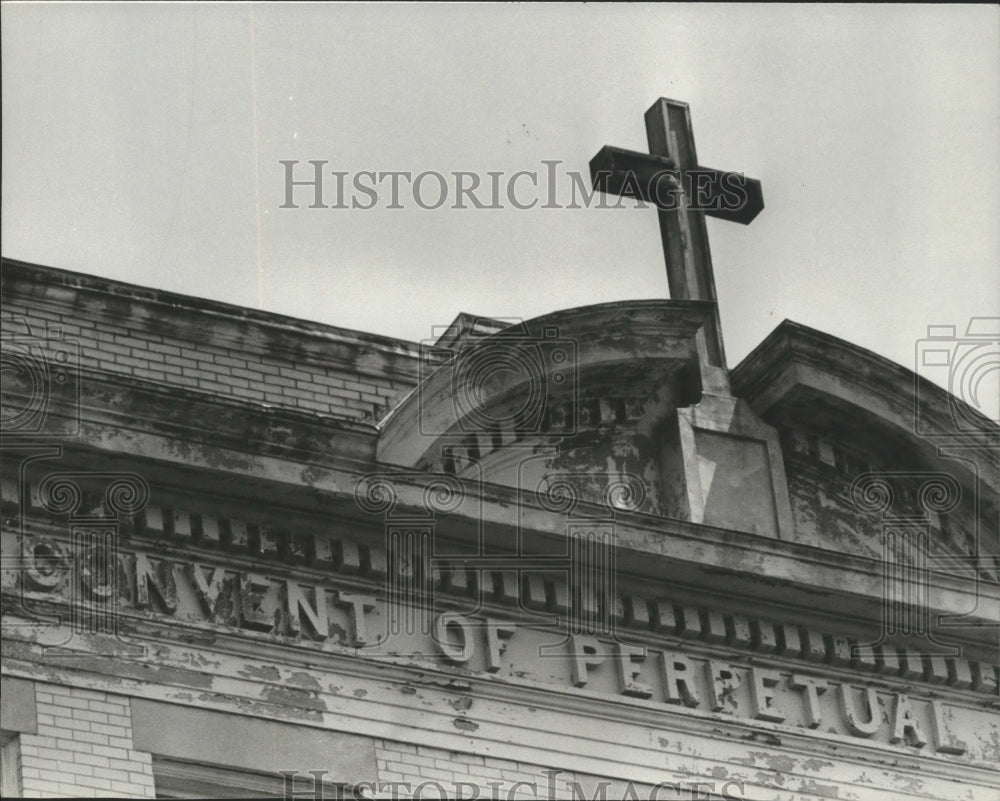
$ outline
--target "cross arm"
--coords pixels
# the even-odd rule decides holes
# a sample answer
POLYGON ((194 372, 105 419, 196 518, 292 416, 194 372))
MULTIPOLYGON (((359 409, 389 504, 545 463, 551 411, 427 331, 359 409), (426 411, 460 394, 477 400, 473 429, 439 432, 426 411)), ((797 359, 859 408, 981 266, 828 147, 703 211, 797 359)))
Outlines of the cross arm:
POLYGON ((607 194, 637 198, 668 211, 678 209, 680 191, 686 195, 688 208, 694 211, 702 211, 707 215, 748 225, 764 207, 761 182, 738 173, 700 167, 681 170, 672 159, 609 146, 604 146, 589 163, 593 188, 607 194))

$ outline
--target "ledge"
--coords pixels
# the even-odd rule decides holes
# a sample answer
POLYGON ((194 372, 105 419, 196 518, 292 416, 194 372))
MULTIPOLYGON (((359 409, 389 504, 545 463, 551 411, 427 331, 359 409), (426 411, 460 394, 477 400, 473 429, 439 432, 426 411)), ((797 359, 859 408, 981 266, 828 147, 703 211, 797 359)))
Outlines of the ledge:
MULTIPOLYGON (((527 553, 553 553, 565 548, 567 516, 547 509, 518 489, 379 464, 374 459, 374 427, 335 421, 320 421, 300 413, 253 411, 205 399, 203 408, 177 405, 164 422, 159 417, 165 400, 147 388, 104 385, 100 392, 91 386, 90 402, 83 405, 80 437, 61 437, 63 459, 48 463, 64 470, 68 463, 99 470, 132 469, 164 488, 189 494, 223 494, 229 503, 276 506, 285 514, 319 514, 370 531, 382 531, 385 514, 362 511, 354 497, 360 477, 375 473, 393 489, 393 515, 427 515, 428 486, 445 478, 459 488, 460 503, 435 517, 443 537, 474 546, 485 531, 492 553, 510 553, 521 541, 527 553), (254 430, 268 434, 261 441, 250 435, 254 430)), ((666 586, 693 589, 707 597, 722 597, 757 608, 763 617, 782 607, 787 617, 796 614, 868 627, 881 624, 883 576, 880 562, 836 551, 635 512, 614 511, 618 571, 666 586)), ((956 630, 960 640, 989 647, 996 641, 990 624, 1000 617, 1000 588, 957 575, 936 575, 929 593, 931 614, 962 615, 976 626, 956 630)), ((573 513, 582 518, 607 519, 608 508, 580 501, 573 513)))
POLYGON ((89 318, 105 316, 118 322, 130 320, 149 329, 181 339, 183 331, 191 335, 192 341, 205 341, 203 328, 212 328, 212 341, 256 346, 263 350, 291 354, 300 359, 304 356, 312 363, 347 364, 365 373, 365 354, 377 356, 379 363, 378 375, 413 382, 417 375, 418 344, 412 342, 308 321, 288 316, 146 287, 80 273, 3 258, 1 275, 5 302, 18 297, 29 298, 39 305, 80 311, 81 305, 89 318))
POLYGON ((769 422, 773 421, 778 409, 796 404, 797 394, 805 392, 854 408, 858 417, 876 421, 879 426, 905 440, 931 458, 945 452, 975 458, 982 477, 994 492, 1000 491, 1000 426, 946 391, 908 369, 846 341, 796 323, 785 320, 730 373, 734 394, 748 401, 756 413, 769 422))

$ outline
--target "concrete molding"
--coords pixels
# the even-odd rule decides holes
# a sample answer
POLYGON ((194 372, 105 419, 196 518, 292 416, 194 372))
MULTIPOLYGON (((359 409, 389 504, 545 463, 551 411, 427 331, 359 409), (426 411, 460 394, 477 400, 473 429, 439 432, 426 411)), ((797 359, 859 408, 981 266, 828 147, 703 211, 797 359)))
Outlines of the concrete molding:
POLYGON ((321 729, 227 713, 209 709, 133 697, 131 702, 134 748, 159 756, 270 773, 291 770, 327 769, 337 780, 352 784, 370 779, 377 775, 374 741, 370 738, 328 729, 321 729))
MULTIPOLYGON (((710 775, 713 765, 726 764, 732 771, 728 778, 744 779, 757 796, 779 789, 806 798, 817 780, 865 791, 858 797, 891 801, 901 798, 899 772, 907 774, 914 798, 953 797, 954 781, 995 788, 997 779, 993 765, 962 762, 896 745, 871 745, 865 740, 813 730, 799 731, 761 720, 748 720, 572 688, 557 694, 528 682, 514 686, 479 675, 457 687, 447 677, 422 668, 415 677, 413 665, 382 665, 373 677, 371 667, 345 655, 320 668, 311 663, 310 673, 321 687, 336 687, 335 692, 323 694, 331 711, 294 721, 298 727, 347 731, 359 737, 384 738, 444 749, 564 768, 649 783, 664 781, 665 763, 673 774, 710 775), (454 701, 463 697, 473 697, 475 734, 455 725, 454 701), (790 760, 781 771, 774 773, 774 760, 790 760), (567 733, 565 738, 552 739, 552 729, 567 733)), ((192 705, 192 692, 174 671, 168 683, 123 679, 115 670, 113 657, 94 657, 84 678, 66 660, 40 665, 11 657, 10 670, 29 676, 42 671, 53 680, 122 692, 167 705, 192 705)), ((250 708, 245 702, 247 688, 239 681, 230 695, 195 690, 199 707, 251 720, 264 714, 263 708, 250 708)), ((249 651, 227 642, 226 653, 237 658, 226 672, 239 669, 244 676, 265 675, 267 669, 262 659, 277 659, 283 670, 296 671, 286 652, 249 651)), ((190 645, 179 645, 176 659, 190 659, 190 645)), ((164 640, 164 659, 175 648, 164 640)), ((263 685, 249 696, 267 695, 263 685)), ((303 769, 327 767, 324 762, 303 769)))
POLYGON ((0 730, 25 734, 37 734, 38 726, 35 695, 35 682, 10 676, 1 676, 0 681, 0 730))

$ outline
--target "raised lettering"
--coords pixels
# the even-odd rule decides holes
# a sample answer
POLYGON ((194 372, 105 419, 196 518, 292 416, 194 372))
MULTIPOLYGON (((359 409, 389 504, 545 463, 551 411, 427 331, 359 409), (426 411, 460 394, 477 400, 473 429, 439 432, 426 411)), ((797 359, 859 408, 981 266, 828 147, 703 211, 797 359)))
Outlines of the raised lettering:
POLYGON ((454 613, 444 613, 435 618, 434 631, 434 640, 442 654, 450 661, 456 664, 466 664, 474 654, 474 643, 470 624, 462 615, 454 613), (454 631, 458 633, 458 644, 452 641, 449 631, 454 631))
POLYGON ((627 696, 642 698, 652 698, 652 688, 648 684, 638 681, 642 669, 634 666, 645 661, 647 649, 643 646, 633 646, 617 643, 617 658, 621 683, 621 693, 627 696))
POLYGON ((963 755, 967 749, 963 742, 956 740, 947 722, 951 711, 945 712, 940 701, 931 699, 931 724, 934 734, 937 752, 956 755, 963 755))
POLYGON ((881 711, 876 692, 873 688, 868 688, 864 691, 867 709, 867 721, 862 719, 855 704, 854 689, 846 684, 840 684, 839 689, 839 696, 846 723, 849 730, 854 736, 871 737, 882 726, 881 711))
POLYGON ((693 665, 686 657, 668 652, 664 652, 661 656, 661 665, 663 669, 665 701, 670 704, 683 704, 689 707, 697 707, 700 703, 700 699, 695 682, 693 665))
MULTIPOLYGON (((22 576, 25 583, 31 590, 51 591, 64 581, 70 571, 69 558, 61 545, 47 538, 26 538, 21 551, 27 564, 22 576)), ((107 598, 107 594, 92 592, 87 584, 87 579, 81 570, 81 579, 90 593, 98 598, 107 598)))
POLYGON ((600 665, 604 659, 603 650, 599 642, 594 638, 582 635, 572 635, 570 639, 572 684, 576 687, 584 687, 588 681, 588 672, 590 668, 600 665))
POLYGON ((352 646, 361 647, 368 643, 369 639, 366 621, 365 613, 376 608, 376 599, 372 596, 343 592, 337 592, 337 602, 339 606, 347 608, 352 630, 352 646))
POLYGON ((890 737, 890 743, 903 743, 918 747, 925 746, 927 739, 917 720, 910 700, 907 695, 897 692, 894 710, 892 730, 890 737))
POLYGON ((487 658, 486 671, 493 673, 499 671, 501 664, 501 657, 507 648, 507 640, 513 637, 515 630, 513 623, 488 619, 486 625, 487 658))
POLYGON ((156 560, 155 567, 152 561, 144 554, 136 554, 134 558, 134 594, 133 601, 135 606, 139 608, 150 608, 150 587, 152 587, 166 611, 171 614, 177 610, 177 591, 173 571, 173 563, 168 560, 156 560))
POLYGON ((709 710, 716 712, 725 711, 731 713, 735 710, 735 701, 732 694, 742 683, 741 679, 732 666, 715 660, 709 660, 705 666, 706 674, 708 679, 709 697, 709 710), (730 708, 727 710, 727 695, 730 708))
POLYGON ((264 601, 271 590, 271 585, 267 577, 251 573, 241 573, 239 577, 240 617, 240 625, 247 628, 263 631, 271 631, 275 626, 274 615, 269 613, 264 601))
POLYGON ((223 566, 212 569, 211 579, 206 580, 204 569, 196 564, 190 563, 185 566, 185 572, 194 587, 195 593, 204 612, 210 617, 214 617, 217 602, 224 586, 226 570, 223 566))
POLYGON ((751 671, 751 696, 754 718, 777 722, 785 720, 785 716, 777 706, 774 693, 769 689, 778 685, 780 681, 780 674, 776 671, 753 667, 751 671))
POLYGON ((818 695, 825 693, 829 685, 826 680, 793 673, 789 681, 791 688, 799 690, 805 690, 804 696, 806 709, 807 727, 812 728, 818 728, 822 722, 821 708, 818 699, 818 695))
POLYGON ((303 630, 301 617, 305 617, 311 630, 311 638, 321 641, 326 640, 329 635, 326 600, 323 588, 314 588, 313 593, 315 600, 315 604, 310 604, 304 590, 295 582, 288 579, 285 583, 285 599, 289 633, 296 635, 301 635, 303 630))

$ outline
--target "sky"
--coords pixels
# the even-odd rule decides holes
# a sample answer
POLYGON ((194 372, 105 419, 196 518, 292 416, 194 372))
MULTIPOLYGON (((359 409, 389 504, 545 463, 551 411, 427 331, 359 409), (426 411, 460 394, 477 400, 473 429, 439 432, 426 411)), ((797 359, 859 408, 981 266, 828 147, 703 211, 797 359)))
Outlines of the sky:
MULTIPOLYGON (((546 195, 521 181, 518 202, 542 198, 534 208, 454 208, 454 178, 442 208, 422 208, 405 183, 396 209, 383 182, 374 208, 352 208, 354 176, 364 171, 471 172, 488 182, 487 173, 545 172, 544 161, 558 161, 555 185, 562 194, 603 145, 646 151, 643 112, 661 95, 689 102, 700 163, 761 179, 766 208, 750 226, 708 219, 726 350, 732 367, 786 317, 853 342, 909 367, 928 325, 955 325, 961 337, 970 317, 1000 317, 1000 13, 994 5, 608 5, 34 4, 2 4, 3 141, 2 248, 5 256, 410 340, 424 340, 461 313, 526 319, 561 308, 611 301, 669 297, 655 210, 623 208, 542 208, 546 195), (324 201, 335 205, 333 170, 346 173, 345 208, 310 208, 312 189, 293 188, 297 208, 285 208, 285 161, 297 162, 296 181, 311 177, 310 160, 325 161, 324 201)), ((432 206, 440 190, 428 179, 422 205, 432 206)))

